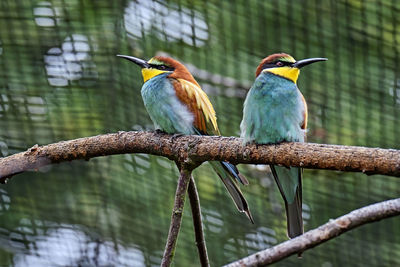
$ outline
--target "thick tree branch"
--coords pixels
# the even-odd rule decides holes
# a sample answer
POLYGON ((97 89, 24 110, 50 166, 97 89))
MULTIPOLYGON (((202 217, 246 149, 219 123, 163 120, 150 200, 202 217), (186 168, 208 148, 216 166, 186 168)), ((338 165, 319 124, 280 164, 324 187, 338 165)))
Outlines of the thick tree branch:
POLYGON ((194 179, 191 177, 189 185, 188 192, 189 197, 191 206, 193 222, 195 234, 196 245, 198 249, 199 256, 200 262, 202 267, 206 267, 209 266, 208 254, 207 253, 206 243, 204 237, 202 222, 200 202, 198 193, 194 179))
POLYGON ((35 146, 23 152, 0 159, 0 181, 19 173, 32 169, 36 169, 49 164, 80 159, 89 159, 95 157, 117 154, 130 153, 144 153, 162 156, 178 162, 188 158, 198 163, 210 160, 224 160, 236 164, 240 163, 263 164, 278 164, 286 166, 299 166, 305 168, 326 169, 333 170, 363 172, 369 174, 382 174, 396 176, 400 176, 400 150, 361 147, 304 143, 284 143, 277 145, 243 145, 242 139, 231 137, 186 136, 174 137, 169 135, 152 132, 118 132, 120 133, 102 135, 61 142, 43 146, 35 146))
POLYGON ((400 198, 378 203, 355 210, 347 214, 329 222, 296 238, 292 239, 268 249, 261 251, 242 259, 227 265, 224 267, 255 266, 264 266, 281 260, 291 255, 302 252, 316 246, 342 234, 343 233, 367 223, 373 222, 393 216, 400 215, 400 198))
POLYGON ((175 197, 174 207, 173 207, 170 226, 167 240, 162 260, 161 265, 163 267, 167 267, 171 265, 175 252, 176 244, 181 225, 184 206, 185 201, 189 183, 191 179, 191 170, 184 167, 180 167, 180 175, 177 186, 175 197))
MULTIPOLYGON (((183 207, 191 176, 191 171, 201 163, 208 160, 228 161, 234 164, 242 163, 255 164, 278 164, 286 166, 296 166, 307 168, 362 172, 369 174, 382 174, 396 176, 400 176, 400 150, 305 143, 284 143, 277 145, 243 145, 242 139, 231 137, 183 136, 179 137, 152 132, 118 132, 120 133, 102 135, 61 142, 44 146, 36 145, 26 151, 6 157, 0 159, 0 182, 5 182, 7 178, 19 173, 51 164, 79 159, 88 159, 101 156, 128 153, 144 153, 163 156, 175 161, 179 165, 180 172, 168 238, 161 266, 169 266, 173 258, 182 218, 183 207)), ((396 199, 369 206, 352 212, 305 234, 299 237, 288 241, 234 263, 230 266, 255 266, 275 262, 285 257, 308 249, 328 240, 360 225, 400 214, 400 199, 396 199)), ((208 265, 207 252, 201 230, 200 208, 196 211, 197 204, 193 201, 192 209, 196 234, 196 239, 202 264, 208 265)), ((192 201, 199 198, 191 191, 196 190, 194 185, 189 194, 192 201)))

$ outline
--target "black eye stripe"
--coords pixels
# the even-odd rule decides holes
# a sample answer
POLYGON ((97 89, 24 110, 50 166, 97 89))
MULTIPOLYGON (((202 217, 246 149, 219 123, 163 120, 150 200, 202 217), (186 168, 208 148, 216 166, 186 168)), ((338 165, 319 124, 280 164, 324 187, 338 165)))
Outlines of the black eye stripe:
POLYGON ((288 66, 292 66, 294 63, 283 61, 278 60, 278 61, 266 63, 263 65, 263 69, 268 68, 281 67, 288 66), (279 62, 283 65, 278 66, 277 64, 279 62))
POLYGON ((163 65, 150 64, 151 68, 160 69, 158 70, 173 71, 174 69, 174 68, 169 66, 163 65))

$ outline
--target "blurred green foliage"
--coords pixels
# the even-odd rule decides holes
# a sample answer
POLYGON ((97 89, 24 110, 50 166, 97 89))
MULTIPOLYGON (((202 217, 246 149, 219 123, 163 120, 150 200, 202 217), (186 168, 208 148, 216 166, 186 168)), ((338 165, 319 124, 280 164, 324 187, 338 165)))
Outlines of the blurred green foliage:
MULTIPOLYGON (((274 52, 286 52, 298 59, 309 57, 328 57, 330 61, 303 69, 298 83, 309 105, 309 142, 399 148, 400 63, 400 22, 398 18, 400 3, 394 0, 288 1, 237 0, 229 1, 169 1, 139 0, 133 1, 77 0, 67 1, 1 0, 0 8, 0 155, 5 156, 25 150, 33 145, 123 130, 154 129, 143 106, 140 94, 142 80, 138 67, 115 58, 115 54, 128 54, 147 59, 160 52, 166 53, 188 65, 210 98, 217 112, 220 129, 225 136, 238 135, 245 93, 254 78, 255 69, 262 58, 274 52)), ((51 166, 35 172, 24 173, 13 178, 9 184, 0 186, 0 266, 6 266, 133 266, 152 266, 160 263, 168 228, 178 172, 173 163, 166 159, 144 155, 120 155, 51 166)), ((243 189, 257 223, 252 226, 243 214, 239 214, 216 176, 205 165, 195 171, 201 201, 207 245, 212 266, 221 265, 274 245, 287 239, 283 204, 268 169, 261 166, 239 166, 249 178, 251 184, 243 189)), ((399 178, 324 171, 306 170, 304 176, 304 207, 305 229, 310 229, 359 207, 400 196, 399 178)), ((277 264, 281 266, 400 266, 400 219, 394 218, 362 227, 305 253, 301 260, 294 256, 277 264)), ((175 258, 175 266, 191 266, 198 264, 190 213, 186 209, 175 258)))

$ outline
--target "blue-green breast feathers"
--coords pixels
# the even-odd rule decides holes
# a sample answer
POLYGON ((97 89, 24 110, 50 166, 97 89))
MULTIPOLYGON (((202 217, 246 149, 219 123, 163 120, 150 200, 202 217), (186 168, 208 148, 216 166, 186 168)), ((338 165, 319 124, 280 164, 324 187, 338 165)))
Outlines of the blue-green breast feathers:
POLYGON ((255 142, 261 144, 278 143, 284 141, 291 141, 304 142, 305 134, 305 130, 301 128, 304 120, 304 116, 306 108, 302 99, 302 96, 295 83, 289 80, 270 73, 261 73, 255 81, 248 94, 244 104, 243 119, 241 125, 241 135, 245 142, 255 142))
POLYGON ((162 130, 171 134, 175 133, 192 134, 196 133, 193 127, 194 116, 189 110, 178 98, 171 82, 167 77, 169 73, 161 74, 145 82, 142 88, 141 92, 144 104, 153 122, 162 130))

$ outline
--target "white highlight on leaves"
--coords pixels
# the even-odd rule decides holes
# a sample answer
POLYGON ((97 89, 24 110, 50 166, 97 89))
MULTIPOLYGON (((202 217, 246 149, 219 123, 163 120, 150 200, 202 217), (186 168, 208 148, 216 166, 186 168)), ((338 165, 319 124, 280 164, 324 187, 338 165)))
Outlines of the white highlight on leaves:
POLYGON ((181 40, 185 43, 194 46, 203 46, 208 38, 208 27, 201 13, 184 7, 180 7, 176 4, 172 3, 168 4, 163 1, 145 0, 139 0, 135 1, 131 1, 125 9, 124 20, 125 28, 131 38, 136 39, 140 39, 145 35, 150 33, 156 36, 160 39, 165 39, 170 42, 181 40))

